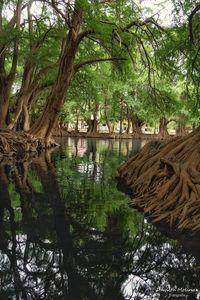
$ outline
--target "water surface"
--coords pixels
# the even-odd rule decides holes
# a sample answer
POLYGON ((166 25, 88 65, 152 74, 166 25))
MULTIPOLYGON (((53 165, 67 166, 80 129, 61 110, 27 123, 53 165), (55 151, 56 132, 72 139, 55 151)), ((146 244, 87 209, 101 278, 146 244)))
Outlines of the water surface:
POLYGON ((78 300, 103 299, 107 300, 128 299, 200 299, 198 294, 200 275, 200 247, 199 237, 191 235, 190 237, 180 236, 177 241, 169 235, 163 234, 145 220, 142 214, 128 207, 128 197, 117 190, 116 185, 117 166, 139 151, 146 141, 122 140, 124 141, 85 139, 68 139, 61 140, 61 147, 55 150, 51 150, 36 158, 29 157, 25 160, 16 162, 9 160, 0 161, 0 299, 61 299, 78 300))

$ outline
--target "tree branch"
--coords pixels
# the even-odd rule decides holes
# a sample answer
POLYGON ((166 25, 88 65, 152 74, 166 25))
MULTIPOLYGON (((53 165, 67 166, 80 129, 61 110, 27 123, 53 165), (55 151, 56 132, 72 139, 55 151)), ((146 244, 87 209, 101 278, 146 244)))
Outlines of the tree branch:
POLYGON ((194 8, 189 16, 188 21, 189 21, 188 26, 189 24, 189 34, 191 43, 193 44, 195 43, 194 39, 193 26, 192 22, 193 20, 194 15, 200 10, 200 3, 198 3, 195 8, 194 8))
POLYGON ((165 30, 151 17, 143 21, 139 20, 134 20, 128 24, 128 25, 124 27, 123 31, 127 31, 134 26, 140 27, 145 26, 149 23, 153 24, 154 25, 160 29, 163 30, 165 30))
POLYGON ((114 58, 100 58, 88 60, 75 65, 74 68, 75 73, 81 68, 85 66, 86 65, 92 64, 100 62, 115 61, 124 61, 127 59, 125 58, 118 58, 112 57, 114 58))
MULTIPOLYGON (((13 81, 16 71, 18 59, 19 49, 19 38, 17 35, 14 42, 14 49, 12 61, 12 64, 10 72, 8 75, 8 81, 13 81)), ((18 31, 20 28, 20 22, 22 7, 22 0, 18 0, 17 4, 16 13, 15 12, 16 18, 16 27, 18 31)))
POLYGON ((62 17, 68 26, 70 29, 71 27, 71 22, 68 14, 68 16, 67 16, 60 10, 56 4, 55 0, 51 0, 51 4, 53 8, 57 13, 58 14, 62 17))
POLYGON ((93 30, 85 30, 87 31, 83 31, 78 34, 76 41, 77 44, 79 44, 82 40, 84 38, 91 34, 95 33, 95 31, 93 30))

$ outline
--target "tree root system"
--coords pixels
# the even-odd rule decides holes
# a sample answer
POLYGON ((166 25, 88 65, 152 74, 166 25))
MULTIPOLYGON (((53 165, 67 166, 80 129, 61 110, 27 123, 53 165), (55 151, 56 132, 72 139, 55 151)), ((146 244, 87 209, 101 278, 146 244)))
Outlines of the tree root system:
POLYGON ((156 141, 146 144, 138 154, 119 167, 118 171, 120 179, 124 182, 131 193, 130 205, 139 209, 151 217, 152 222, 158 222, 163 221, 179 230, 187 230, 200 231, 200 127, 188 135, 182 138, 178 137, 170 141, 156 141))
POLYGON ((45 141, 46 140, 43 140, 27 133, 23 132, 17 132, 10 130, 0 130, 0 157, 9 156, 9 157, 13 157, 14 156, 19 158, 24 156, 26 152, 32 153, 36 153, 40 152, 44 149, 57 146, 58 144, 53 141, 48 142, 48 146, 45 141))

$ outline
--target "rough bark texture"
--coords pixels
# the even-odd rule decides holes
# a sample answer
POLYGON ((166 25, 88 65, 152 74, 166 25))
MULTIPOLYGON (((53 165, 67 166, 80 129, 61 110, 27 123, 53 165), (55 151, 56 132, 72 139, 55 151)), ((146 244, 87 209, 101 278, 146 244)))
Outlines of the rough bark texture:
POLYGON ((7 82, 1 78, 0 79, 0 128, 6 127, 7 123, 7 119, 9 104, 9 92, 10 92, 8 88, 7 87, 7 82))
POLYGON ((158 136, 159 134, 160 138, 164 138, 169 135, 167 128, 168 121, 165 117, 161 117, 163 118, 160 118, 159 129, 158 136))
MULTIPOLYGON (((9 108, 9 99, 11 90, 14 80, 16 72, 17 67, 18 55, 18 45, 19 41, 17 37, 16 36, 12 42, 13 44, 13 50, 11 58, 12 60, 11 67, 9 73, 7 73, 6 68, 6 51, 8 47, 8 42, 6 42, 6 41, 2 43, 0 41, 0 54, 1 52, 0 59, 0 128, 6 127, 8 118, 9 108)), ((22 0, 18 0, 17 2, 16 9, 14 13, 13 17, 9 23, 10 29, 15 27, 15 28, 19 30, 20 28, 20 22, 21 12, 22 0)), ((3 5, 5 5, 4 1, 1 1, 0 16, 0 33, 6 30, 6 25, 4 29, 3 26, 3 5)))
POLYGON ((143 210, 146 214, 150 216, 154 222, 164 221, 170 224, 170 226, 174 226, 180 230, 185 229, 196 230, 200 230, 200 224, 199 220, 200 216, 200 128, 198 128, 190 134, 184 137, 177 137, 170 141, 156 141, 146 144, 142 150, 135 156, 119 167, 120 180, 124 183, 128 191, 131 196, 130 205, 143 210))
POLYGON ((106 123, 108 130, 109 133, 112 134, 114 130, 114 127, 109 120, 107 114, 106 110, 105 113, 105 117, 106 123))
MULTIPOLYGON (((6 129, 8 130, 0 130, 0 158, 5 156, 14 157, 20 158, 25 156, 27 152, 34 152, 36 153, 41 151, 46 146, 43 139, 40 139, 33 136, 27 133, 21 132, 14 132, 10 130, 6 129)), ((49 146, 58 146, 56 145, 58 144, 54 143, 49 146)))
POLYGON ((47 146, 51 137, 52 131, 56 124, 58 120, 59 114, 63 106, 65 97, 70 84, 74 74, 74 63, 76 52, 80 42, 80 36, 79 36, 82 19, 81 13, 75 9, 72 21, 72 25, 66 38, 66 42, 63 44, 63 48, 61 54, 59 64, 59 69, 58 73, 57 78, 47 99, 46 105, 40 118, 36 122, 30 130, 30 133, 38 137, 42 138, 46 140, 47 146))
POLYGON ((129 117, 127 121, 127 126, 126 133, 129 134, 130 133, 131 121, 129 117))
POLYGON ((94 120, 88 120, 87 123, 88 124, 88 128, 87 132, 90 133, 97 133, 97 130, 98 122, 96 118, 92 119, 94 120))
POLYGON ((29 63, 27 63, 24 69, 21 88, 16 102, 15 117, 13 121, 9 124, 8 128, 11 129, 16 128, 14 127, 19 127, 19 121, 22 114, 23 112, 23 122, 22 127, 21 129, 26 131, 30 129, 29 126, 29 121, 28 104, 33 92, 33 87, 32 89, 30 88, 32 77, 33 68, 32 67, 29 63))
POLYGON ((142 125, 144 124, 143 120, 142 120, 136 115, 135 115, 131 117, 132 129, 132 133, 137 136, 140 136, 142 133, 142 125))
POLYGON ((183 136, 186 134, 186 115, 184 113, 180 113, 179 115, 179 119, 177 131, 176 133, 178 134, 176 135, 183 136))

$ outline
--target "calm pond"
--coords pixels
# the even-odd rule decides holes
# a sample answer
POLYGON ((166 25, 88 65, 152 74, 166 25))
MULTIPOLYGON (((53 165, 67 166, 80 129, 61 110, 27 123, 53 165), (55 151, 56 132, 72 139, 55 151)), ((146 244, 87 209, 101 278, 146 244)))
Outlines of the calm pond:
POLYGON ((124 140, 119 142, 114 140, 76 139, 69 138, 61 140, 61 146, 42 155, 38 158, 28 158, 24 161, 14 163, 9 160, 4 160, 0 164, 0 299, 41 299, 98 300, 142 299, 146 300, 167 299, 199 299, 200 275, 200 237, 189 232, 186 236, 179 236, 175 239, 162 233, 144 219, 143 215, 128 206, 129 197, 117 190, 116 185, 117 166, 134 154, 144 145, 146 141, 124 140))

